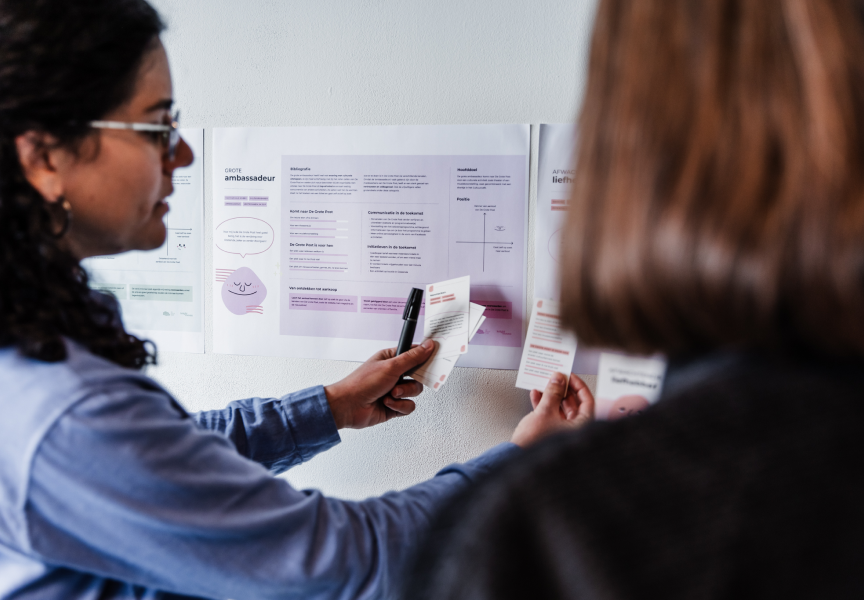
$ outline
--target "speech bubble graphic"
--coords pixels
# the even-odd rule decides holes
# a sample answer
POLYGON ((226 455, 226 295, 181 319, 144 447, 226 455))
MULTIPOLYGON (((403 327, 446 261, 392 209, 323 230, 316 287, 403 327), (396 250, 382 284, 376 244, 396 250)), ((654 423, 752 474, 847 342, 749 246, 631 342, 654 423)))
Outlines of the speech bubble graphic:
POLYGON ((264 310, 259 310, 267 294, 266 286, 254 272, 248 267, 241 267, 229 275, 223 284, 221 294, 223 302, 227 309, 234 314, 241 315, 257 312, 262 315, 264 310))
POLYGON ((238 254, 243 258, 249 255, 260 254, 270 249, 274 240, 274 231, 271 225, 265 221, 252 217, 235 217, 222 222, 217 226, 214 234, 217 248, 227 253, 238 254))

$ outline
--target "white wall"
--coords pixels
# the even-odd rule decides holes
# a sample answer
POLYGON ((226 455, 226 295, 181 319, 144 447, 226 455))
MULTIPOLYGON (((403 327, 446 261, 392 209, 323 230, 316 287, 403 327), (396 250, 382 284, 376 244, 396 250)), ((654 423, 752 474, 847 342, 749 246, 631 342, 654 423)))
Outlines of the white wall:
MULTIPOLYGON (((205 127, 207 154, 211 147, 210 128, 224 126, 450 124, 573 122, 585 82, 588 44, 596 0, 151 0, 170 26, 163 39, 169 53, 183 126, 205 127)), ((420 396, 416 413, 369 430, 342 432, 342 444, 287 474, 290 482, 299 487, 315 487, 342 498, 361 498, 404 487, 429 477, 447 463, 465 460, 508 438, 517 422, 530 409, 526 392, 514 388, 515 372, 457 368, 444 391, 420 396)), ((219 355, 211 354, 212 326, 206 316, 207 355, 160 353, 160 365, 150 371, 191 411, 222 407, 233 399, 252 396, 277 396, 311 385, 335 382, 357 366, 346 362, 219 355)), ((212 271, 211 160, 205 155, 206 274, 212 271)), ((531 226, 533 230, 536 184, 536 130, 532 131, 531 226)), ((533 231, 529 243, 529 296, 533 283, 533 231)), ((204 307, 208 316, 213 309, 209 285, 204 307)))

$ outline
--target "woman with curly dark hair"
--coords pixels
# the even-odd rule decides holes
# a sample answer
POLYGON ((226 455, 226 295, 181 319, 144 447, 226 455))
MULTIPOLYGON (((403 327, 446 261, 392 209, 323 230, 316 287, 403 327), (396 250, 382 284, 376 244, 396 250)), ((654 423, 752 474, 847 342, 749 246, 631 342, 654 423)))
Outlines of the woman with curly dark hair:
MULTIPOLYGON (((421 384, 401 380, 402 374, 429 358, 434 345, 425 343, 396 358, 392 349, 380 352, 342 381, 270 399, 252 398, 235 402, 224 410, 188 415, 165 390, 137 370, 155 360, 155 349, 125 331, 112 298, 89 290, 81 258, 158 247, 164 242, 172 172, 192 162, 191 150, 177 134, 167 57, 158 37, 163 26, 157 13, 143 0, 0 0, 0 390, 4 417, 0 422, 0 596, 8 599, 83 598, 96 599, 194 597, 221 598, 344 598, 385 594, 410 545, 438 504, 517 448, 506 444, 407 490, 362 502, 337 501, 315 492, 298 492, 274 475, 338 443, 340 427, 363 428, 412 411, 421 384)), ((516 439, 523 445, 572 420, 562 415, 536 423, 516 439)), ((549 393, 543 402, 560 404, 561 394, 549 393)))

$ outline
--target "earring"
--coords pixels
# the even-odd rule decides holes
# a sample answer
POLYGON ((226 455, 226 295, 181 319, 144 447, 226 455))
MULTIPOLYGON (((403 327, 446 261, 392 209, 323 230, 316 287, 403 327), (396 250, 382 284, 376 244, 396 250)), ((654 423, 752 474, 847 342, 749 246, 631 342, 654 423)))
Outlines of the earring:
POLYGON ((52 234, 55 239, 59 239, 63 237, 68 230, 72 220, 71 205, 68 200, 61 196, 56 203, 63 211, 63 222, 59 231, 52 234))

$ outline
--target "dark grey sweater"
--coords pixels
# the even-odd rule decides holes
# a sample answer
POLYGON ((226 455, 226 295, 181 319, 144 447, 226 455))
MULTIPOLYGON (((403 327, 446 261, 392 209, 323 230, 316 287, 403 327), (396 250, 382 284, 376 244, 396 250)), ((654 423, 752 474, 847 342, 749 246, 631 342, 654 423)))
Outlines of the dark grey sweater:
POLYGON ((404 597, 416 599, 653 598, 864 598, 864 434, 864 363, 735 354, 720 354, 671 363, 662 401, 640 416, 611 423, 596 423, 582 431, 542 443, 499 471, 444 512, 420 556, 404 597))

